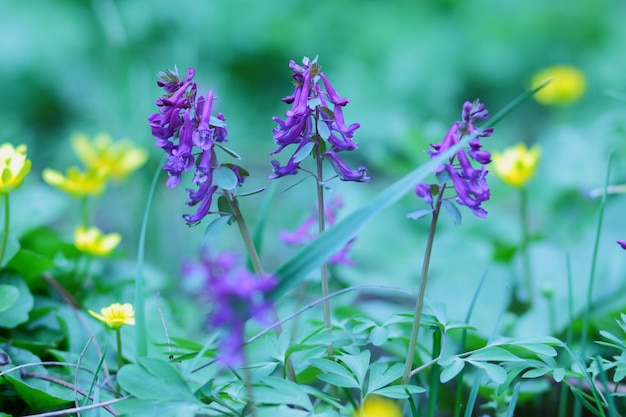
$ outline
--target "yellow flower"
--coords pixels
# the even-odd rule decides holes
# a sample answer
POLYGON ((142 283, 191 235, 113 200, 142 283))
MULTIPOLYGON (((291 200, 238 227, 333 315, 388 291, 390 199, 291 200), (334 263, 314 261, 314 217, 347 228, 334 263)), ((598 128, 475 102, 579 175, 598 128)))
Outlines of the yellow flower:
POLYGON ((31 166, 31 161, 26 158, 27 145, 20 145, 15 148, 9 143, 5 143, 0 146, 0 195, 7 195, 11 190, 20 186, 24 178, 30 170, 31 166))
POLYGON ((513 147, 508 148, 502 153, 494 152, 492 156, 495 173, 506 183, 518 187, 523 186, 533 175, 537 167, 539 158, 541 154, 541 149, 536 145, 529 149, 523 143, 519 143, 513 147))
POLYGON ((535 74, 532 78, 531 83, 533 89, 549 79, 553 80, 536 93, 533 97, 542 104, 549 105, 563 106, 577 101, 585 91, 586 83, 584 75, 581 71, 574 67, 568 66, 555 66, 543 70, 535 74))
POLYGON ((105 256, 109 254, 118 246, 121 241, 121 235, 118 233, 112 233, 104 235, 103 232, 96 227, 91 227, 87 229, 79 227, 75 230, 74 245, 81 251, 92 255, 105 256))
POLYGON ((128 303, 123 304, 115 303, 107 307, 101 309, 101 315, 91 310, 88 310, 89 314, 106 324, 110 329, 117 330, 126 325, 135 325, 134 310, 132 304, 128 303))
POLYGON ((355 417, 402 417, 402 413, 395 401, 385 398, 374 396, 368 396, 361 406, 356 412, 355 417))
POLYGON ((113 178, 118 179, 124 178, 143 165, 148 160, 148 154, 146 150, 134 146, 132 142, 128 140, 124 140, 114 143, 109 135, 105 133, 101 133, 97 135, 92 142, 83 134, 79 133, 74 135, 71 140, 75 152, 81 161, 88 170, 104 170, 110 174, 113 178))
POLYGON ((67 169, 67 177, 55 170, 49 169, 44 169, 43 174, 43 179, 49 184, 67 193, 76 198, 81 198, 90 195, 98 195, 102 193, 107 182, 108 174, 105 170, 92 170, 82 171, 77 167, 74 166, 67 169))

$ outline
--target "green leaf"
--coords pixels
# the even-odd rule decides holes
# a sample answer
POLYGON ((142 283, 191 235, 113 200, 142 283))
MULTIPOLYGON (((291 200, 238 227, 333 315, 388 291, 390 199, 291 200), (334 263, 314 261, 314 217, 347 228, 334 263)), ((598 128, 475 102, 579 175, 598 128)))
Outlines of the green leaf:
POLYGON ((232 216, 224 215, 226 216, 221 216, 213 220, 206 228, 203 236, 202 243, 203 247, 212 242, 216 239, 219 234, 229 222, 232 216))
POLYGON ((317 130, 320 137, 327 141, 329 138, 331 133, 326 123, 322 122, 317 124, 317 130))
POLYGON ((308 395, 301 386, 291 381, 284 379, 270 376, 263 379, 261 382, 269 386, 256 386, 254 389, 255 396, 260 404, 286 404, 303 408, 313 412, 313 405, 308 395))
POLYGON ((434 209, 429 209, 420 210, 412 212, 406 214, 406 217, 413 220, 417 220, 422 218, 433 213, 434 209))
POLYGON ((238 179, 236 175, 233 170, 224 165, 220 165, 214 172, 213 175, 214 183, 223 189, 228 190, 232 190, 236 188, 238 184, 238 179))
POLYGON ((559 383, 564 379, 565 373, 565 369, 563 368, 557 368, 553 370, 553 377, 555 381, 555 382, 559 383))
POLYGON ((16 286, 10 285, 0 285, 0 313, 10 308, 17 300, 19 298, 20 292, 16 286))
POLYGON ((459 374, 463 370, 465 365, 465 361, 457 357, 452 357, 451 360, 446 360, 449 358, 444 358, 437 363, 443 368, 440 374, 440 382, 445 383, 451 380, 459 374))
POLYGON ((455 226, 459 226, 462 221, 462 217, 461 213, 456 205, 452 202, 450 200, 444 199, 442 202, 443 209, 446 214, 453 222, 455 226))
POLYGON ((521 376, 524 378, 538 378, 543 376, 551 372, 553 370, 549 368, 534 368, 536 369, 531 369, 526 372, 521 376))
POLYGON ((346 365, 356 378, 356 380, 359 385, 359 387, 363 388, 365 380, 366 375, 369 367, 371 354, 369 350, 365 350, 356 355, 344 355, 338 356, 338 359, 346 365))
MULTIPOLYGON (((19 370, 3 374, 3 378, 12 385, 19 397, 34 410, 58 409, 73 404, 74 394, 73 390, 50 382, 41 378, 24 378, 19 370)), ((41 359, 29 351, 12 346, 8 346, 4 349, 10 358, 10 364, 3 368, 11 368, 17 365, 41 363, 41 359)), ((30 372, 48 376, 48 370, 41 365, 34 365, 23 368, 24 371, 30 372)), ((0 348, 0 353, 4 350, 0 348)))
POLYGON ((12 385, 19 397, 31 407, 36 410, 40 410, 61 408, 69 405, 73 403, 71 390, 67 390, 66 398, 61 398, 50 393, 51 384, 41 384, 38 388, 20 379, 9 374, 6 374, 2 376, 12 385))
POLYGON ((396 363, 389 367, 388 364, 382 362, 378 362, 371 365, 369 372, 367 393, 373 392, 382 388, 401 378, 405 366, 401 363, 396 363))
POLYGON ((277 339, 276 334, 270 334, 265 337, 265 348, 267 353, 273 358, 277 360, 283 364, 285 363, 286 356, 290 343, 290 339, 291 337, 288 331, 283 331, 277 339))
POLYGON ((32 309, 34 304, 34 299, 23 279, 13 272, 3 271, 0 275, 0 285, 5 285, 15 287, 19 294, 17 300, 9 307, 0 313, 0 328, 13 328, 28 321, 29 317, 29 313, 32 309))
POLYGON ((557 351, 551 346, 545 344, 539 343, 531 343, 521 342, 519 343, 515 343, 515 346, 521 347, 526 349, 538 355, 544 355, 549 357, 553 357, 557 356, 557 351))
POLYGON ((390 386, 371 392, 371 394, 379 395, 385 397, 397 399, 406 399, 409 395, 406 393, 413 394, 418 394, 426 392, 425 388, 413 385, 393 385, 395 386, 390 386))
POLYGON ((240 160, 242 159, 236 152, 220 143, 216 142, 214 142, 214 144, 232 157, 238 160, 240 160))
MULTIPOLYGON (((8 262, 12 260, 13 257, 17 254, 20 249, 20 244, 18 240, 13 236, 9 235, 7 239, 7 247, 6 245, 4 256, 0 265, 1 268, 8 264, 8 262)), ((0 232, 0 239, 2 238, 2 234, 0 232)))
POLYGON ((306 159, 311 152, 315 145, 315 142, 309 142, 306 144, 294 154, 293 158, 295 163, 301 162, 302 160, 306 159))
POLYGON ((205 408, 202 404, 179 401, 144 400, 134 398, 119 403, 115 405, 115 409, 121 413, 125 417, 152 417, 156 416, 161 417, 183 417, 201 415, 200 411, 205 408))
POLYGON ((508 362, 515 361, 524 361, 524 359, 519 357, 508 351, 502 348, 495 346, 489 346, 475 352, 465 359, 479 361, 503 361, 508 362))
POLYGON ((321 370, 323 372, 317 375, 318 379, 339 387, 352 388, 361 388, 361 386, 352 373, 342 365, 327 359, 314 358, 310 360, 311 365, 321 370))
POLYGON ((139 365, 132 364, 126 365, 118 372, 118 379, 120 386, 131 394, 140 399, 167 401, 187 402, 194 403, 198 401, 178 371, 169 363, 160 359, 143 357, 139 359, 139 365))
POLYGON ((381 346, 387 342, 389 333, 388 329, 380 326, 376 326, 371 330, 370 335, 370 339, 371 343, 375 346, 381 346))
POLYGON ((477 361, 467 360, 467 362, 478 368, 484 370, 489 379, 497 384, 501 384, 507 379, 507 374, 505 370, 501 367, 497 365, 485 362, 477 361))
POLYGON ((23 277, 26 281, 30 282, 37 281, 41 282, 41 278, 42 273, 55 267, 55 263, 49 258, 31 250, 22 248, 11 260, 8 264, 9 267, 13 269, 23 277))

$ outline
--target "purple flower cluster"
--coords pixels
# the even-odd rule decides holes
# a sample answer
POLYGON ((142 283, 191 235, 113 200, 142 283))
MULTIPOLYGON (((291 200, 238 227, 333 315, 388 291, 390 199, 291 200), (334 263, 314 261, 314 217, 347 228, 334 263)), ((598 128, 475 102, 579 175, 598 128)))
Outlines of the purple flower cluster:
POLYGON ((204 293, 212 305, 212 309, 207 319, 207 325, 214 329, 223 329, 224 335, 218 350, 218 360, 226 366, 238 366, 244 363, 244 328, 246 321, 252 318, 262 321, 267 321, 272 304, 266 298, 266 294, 276 286, 276 279, 272 275, 257 276, 251 273, 239 263, 239 259, 233 253, 223 252, 214 257, 205 254, 199 263, 184 263, 183 268, 183 277, 201 279, 204 286, 204 293))
MULTIPOLYGON (((199 223, 209 212, 213 196, 219 186, 213 184, 213 173, 219 166, 214 147, 216 143, 226 142, 227 130, 224 116, 221 112, 215 117, 211 116, 213 101, 213 92, 209 91, 206 97, 202 96, 197 97, 197 85, 192 80, 195 74, 195 68, 188 68, 183 78, 179 77, 177 70, 168 70, 159 74, 158 86, 163 88, 165 94, 154 102, 160 111, 149 116, 149 122, 153 135, 156 139, 155 145, 162 148, 167 154, 167 161, 162 168, 168 173, 167 187, 174 188, 181 182, 181 174, 195 166, 193 182, 198 189, 187 189, 189 200, 187 204, 191 206, 198 206, 195 214, 182 216, 188 225, 199 223)), ((244 182, 238 167, 233 165, 223 165, 232 170, 238 181, 238 186, 244 182)))
MULTIPOLYGON (((482 129, 475 127, 474 123, 489 119, 488 112, 484 105, 477 100, 474 102, 464 102, 462 109, 462 120, 455 122, 440 143, 431 144, 432 149, 427 151, 432 159, 444 152, 460 141, 465 135, 474 135, 469 144, 469 149, 462 149, 452 156, 449 161, 436 169, 437 176, 442 183, 452 182, 455 190, 457 203, 467 206, 477 217, 484 218, 488 215, 481 204, 490 198, 490 191, 486 180, 487 170, 486 165, 491 162, 491 154, 487 151, 481 149, 480 138, 491 136, 493 128, 482 129), (481 167, 474 168, 470 160, 477 162, 481 167)), ((415 187, 415 192, 418 197, 423 198, 426 203, 432 205, 433 201, 430 184, 420 183, 415 187)))
POLYGON ((295 86, 293 94, 282 99, 282 101, 293 106, 286 112, 284 120, 277 117, 272 118, 279 126, 273 130, 273 138, 278 147, 270 155, 277 154, 290 145, 298 145, 286 165, 282 165, 276 160, 272 160, 273 170, 270 179, 296 174, 300 168, 300 164, 311 152, 315 146, 319 146, 322 157, 328 159, 341 180, 345 181, 366 182, 370 180, 364 165, 353 171, 337 153, 357 149, 357 143, 353 141, 354 132, 361 126, 357 123, 346 126, 343 114, 343 108, 350 100, 340 97, 324 74, 316 58, 312 60, 305 57, 301 66, 291 60, 289 65, 293 73, 292 78, 295 86), (329 151, 326 144, 330 145, 329 151))
MULTIPOLYGON (((286 244, 296 246, 303 245, 317 237, 318 234, 316 228, 318 222, 317 215, 310 215, 294 232, 282 231, 279 234, 280 239, 286 244)), ((355 265, 354 261, 349 258, 348 254, 349 250, 355 239, 353 237, 341 250, 330 257, 327 262, 330 264, 340 264, 348 266, 355 265)), ((337 196, 331 204, 325 205, 324 211, 326 221, 328 226, 334 225, 336 221, 336 212, 343 204, 342 200, 337 196)))
POLYGON ((626 240, 618 240, 617 242, 620 247, 625 250, 626 250, 626 240))

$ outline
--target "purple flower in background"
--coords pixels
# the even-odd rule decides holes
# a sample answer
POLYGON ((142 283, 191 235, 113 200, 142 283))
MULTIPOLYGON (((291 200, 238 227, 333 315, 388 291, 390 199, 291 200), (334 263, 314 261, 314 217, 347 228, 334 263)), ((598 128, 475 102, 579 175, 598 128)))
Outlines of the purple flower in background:
POLYGON ((237 178, 237 185, 242 185, 244 178, 239 168, 234 165, 220 165, 213 145, 227 141, 227 130, 224 115, 219 112, 215 118, 211 116, 214 97, 213 91, 209 91, 206 97, 202 96, 197 97, 197 85, 192 80, 195 74, 195 69, 189 67, 181 80, 176 70, 169 70, 159 73, 158 86, 164 88, 165 94, 154 102, 159 108, 159 112, 148 116, 152 134, 156 139, 155 145, 162 148, 167 153, 167 161, 162 167, 168 174, 167 187, 174 188, 179 185, 182 179, 182 173, 190 170, 194 166, 194 176, 192 182, 198 189, 186 189, 189 197, 188 205, 197 207, 195 214, 182 215, 188 225, 198 224, 209 212, 213 196, 219 186, 213 184, 213 171, 221 166, 227 166, 237 178))
POLYGON ((266 322, 272 305, 266 298, 267 293, 275 287, 276 281, 274 277, 269 275, 257 276, 251 273, 239 263, 239 259, 232 253, 225 252, 213 257, 205 254, 199 263, 186 263, 183 267, 183 277, 201 279, 204 285, 204 295, 212 307, 206 322, 211 328, 224 330, 224 335, 218 349, 218 360, 225 365, 233 367, 244 364, 244 357, 243 348, 245 339, 244 332, 245 323, 252 318, 266 322))
MULTIPOLYGON (((282 241, 289 245, 298 246, 303 245, 317 237, 318 233, 317 225, 319 221, 316 214, 308 217, 294 232, 280 231, 279 236, 282 241)), ((328 260, 328 264, 340 264, 348 266, 356 265, 353 260, 349 259, 348 252, 353 243, 356 238, 352 238, 340 251, 332 255, 328 260)), ((334 225, 336 221, 336 212, 343 204, 342 200, 337 196, 330 204, 326 205, 324 209, 326 222, 330 226, 334 225)))
POLYGON ((370 180, 365 167, 359 167, 355 172, 336 153, 358 149, 357 143, 353 140, 354 132, 361 126, 357 123, 346 126, 342 108, 348 104, 349 99, 340 97, 317 63, 317 58, 311 60, 305 56, 302 66, 291 60, 289 65, 292 71, 292 78, 295 86, 293 94, 282 99, 285 103, 293 105, 285 114, 285 119, 273 117, 278 126, 273 129, 273 139, 278 146, 270 155, 276 154, 292 144, 297 147, 285 166, 274 160, 272 161, 273 171, 269 178, 273 179, 295 174, 300 168, 300 164, 316 147, 320 147, 323 158, 328 158, 341 180, 348 181, 365 182, 370 180))
MULTIPOLYGON (((464 102, 462 109, 462 120, 455 122, 440 143, 430 145, 432 149, 427 151, 432 159, 444 152, 457 143, 466 135, 474 135, 469 144, 469 149, 461 149, 449 159, 448 163, 443 164, 435 170, 443 184, 451 182, 456 192, 456 203, 467 206, 477 217, 484 218, 488 215, 481 204, 490 198, 490 191, 486 181, 487 170, 485 166, 491 162, 491 154, 487 151, 481 149, 480 137, 489 137, 493 132, 492 128, 482 129, 475 127, 474 123, 487 120, 489 116, 485 106, 477 100, 473 102, 464 102), (475 168, 472 164, 472 160, 479 164, 479 168, 475 168)), ((415 192, 417 196, 424 199, 427 204, 432 205, 433 201, 430 184, 421 183, 416 186, 415 192)))
POLYGON ((626 240, 618 240, 617 242, 621 247, 621 248, 626 250, 626 240))

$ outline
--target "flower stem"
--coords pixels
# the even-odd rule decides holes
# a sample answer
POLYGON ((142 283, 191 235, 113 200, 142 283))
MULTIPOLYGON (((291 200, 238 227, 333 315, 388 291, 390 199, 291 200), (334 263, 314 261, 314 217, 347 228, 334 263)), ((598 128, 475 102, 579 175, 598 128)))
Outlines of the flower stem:
POLYGON ((522 240, 520 250, 522 258, 525 289, 527 294, 524 300, 528 304, 528 308, 533 305, 534 290, 529 253, 528 248, 530 241, 530 231, 528 218, 527 201, 527 191, 525 187, 520 188, 520 212, 522 232, 522 240))
MULTIPOLYGON (((257 250, 244 217, 240 209, 236 197, 228 190, 223 189, 224 194, 233 212, 233 216, 237 224, 252 264, 255 274, 259 276, 265 275, 264 269, 257 250)), ((295 371, 289 358, 286 363, 286 370, 290 379, 295 382, 296 378, 295 371)), ((279 323, 280 321, 275 305, 272 304, 271 312, 273 317, 272 318, 275 323, 279 323)), ((278 337, 282 334, 282 327, 280 324, 275 327, 275 332, 278 337)))
POLYGON ((238 201, 229 190, 223 190, 226 198, 233 212, 233 216, 238 226, 254 271, 258 275, 263 275, 264 271, 258 252, 255 246, 245 219, 239 207, 238 201))
MULTIPOLYGON (((116 329, 115 332, 116 332, 117 352, 117 372, 119 375, 119 372, 123 365, 122 348, 121 333, 120 329, 116 329)), ((119 394, 120 389, 119 382, 118 380, 116 383, 116 390, 119 394)))
POLYGON ((405 365, 402 381, 403 385, 408 383, 410 379, 419 329, 426 285, 435 232, 438 218, 440 212, 445 185, 440 188, 432 215, 430 228, 428 236, 424 255, 417 300, 414 318, 405 365))
MULTIPOLYGON (((440 366, 435 362, 431 368, 429 385, 430 389, 428 394, 427 417, 434 417, 437 408, 438 390, 439 390, 440 366)), ((433 359, 440 357, 442 348, 442 333, 440 329, 436 328, 433 331, 433 348, 432 355, 433 359)))
MULTIPOLYGON (((316 184, 318 209, 318 228, 319 234, 325 231, 324 189, 322 184, 323 178, 323 171, 321 145, 322 139, 318 132, 318 141, 315 147, 316 153, 316 158, 317 180, 316 184)), ((328 332, 330 333, 332 327, 331 324, 331 311, 329 297, 328 299, 329 291, 328 266, 325 261, 320 267, 320 271, 322 291, 322 295, 325 299, 323 306, 324 321, 328 332)), ((331 342, 327 347, 328 354, 332 357, 334 349, 331 342)), ((317 116, 315 120, 316 126, 316 133, 317 131, 317 123, 318 119, 317 116)))
POLYGON ((0 250, 0 268, 3 262, 8 240, 9 230, 10 216, 10 212, 9 195, 8 193, 4 195, 4 230, 1 243, 0 250))

